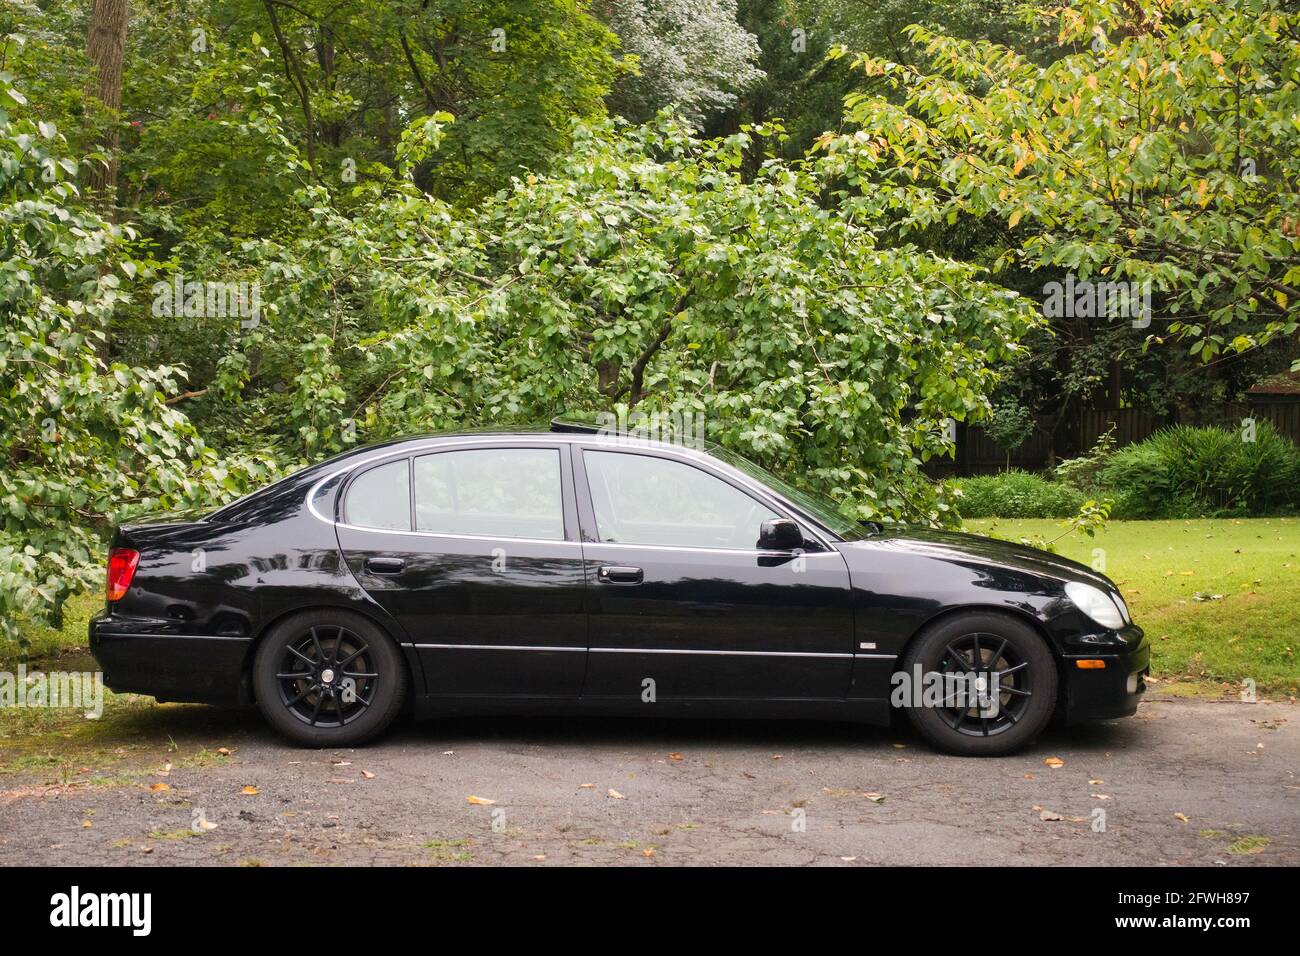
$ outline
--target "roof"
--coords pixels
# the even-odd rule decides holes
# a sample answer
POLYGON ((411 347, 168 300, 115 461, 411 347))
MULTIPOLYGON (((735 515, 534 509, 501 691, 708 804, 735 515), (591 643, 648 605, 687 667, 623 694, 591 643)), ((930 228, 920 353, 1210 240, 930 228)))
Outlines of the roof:
POLYGON ((1274 374, 1263 379, 1248 389, 1246 394, 1253 395, 1292 395, 1300 397, 1300 371, 1288 371, 1274 374))

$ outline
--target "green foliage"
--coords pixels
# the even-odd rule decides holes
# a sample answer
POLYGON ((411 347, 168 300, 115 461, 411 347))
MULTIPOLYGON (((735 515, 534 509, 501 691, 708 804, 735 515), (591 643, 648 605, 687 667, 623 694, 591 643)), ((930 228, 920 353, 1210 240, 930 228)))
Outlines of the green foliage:
POLYGON ((1053 476, 1057 481, 1074 486, 1088 492, 1096 490, 1099 486, 1100 472, 1109 461, 1116 448, 1116 440, 1113 426, 1101 435, 1087 453, 1061 462, 1053 469, 1053 476))
POLYGON ((1010 453, 1025 443, 1032 435, 1036 426, 1035 418, 1030 410, 1013 401, 1004 400, 994 406, 990 415, 983 427, 986 434, 1001 447, 1007 451, 1008 463, 1010 459, 1010 453))
POLYGON ((124 252, 131 228, 113 225, 82 204, 73 178, 78 165, 65 154, 66 141, 52 123, 27 117, 25 96, 0 73, 0 283, 0 460, 0 629, 7 638, 19 637, 17 618, 56 621, 66 596, 92 580, 98 570, 104 533, 113 522, 138 511, 222 500, 271 474, 257 461, 219 463, 183 415, 167 405, 166 397, 178 389, 184 373, 171 366, 147 367, 103 359, 109 317, 125 299, 141 265, 124 252))
POLYGON ((592 412, 624 404, 646 411, 691 411, 704 415, 710 438, 807 477, 817 487, 850 501, 862 517, 951 520, 945 503, 919 473, 919 462, 950 450, 942 422, 984 416, 996 364, 1018 353, 1017 339, 1037 320, 1016 298, 983 281, 980 270, 905 247, 879 248, 871 223, 850 220, 823 203, 827 184, 816 166, 768 162, 753 179, 741 171, 745 153, 767 149, 777 131, 761 127, 719 140, 700 140, 667 115, 638 128, 592 123, 576 128, 573 148, 549 175, 521 178, 468 216, 408 186, 397 186, 344 216, 319 189, 298 196, 314 217, 311 229, 294 245, 263 243, 251 252, 261 264, 268 320, 241 344, 258 358, 261 382, 241 392, 248 418, 283 419, 299 421, 299 452, 307 458, 343 447, 343 432, 328 433, 324 422, 341 413, 357 420, 360 439, 371 439, 424 428, 542 420, 561 411, 592 412))
POLYGON ((1220 516, 1256 516, 1288 512, 1300 505, 1300 449, 1277 434, 1266 421, 1256 428, 1253 441, 1244 440, 1247 434, 1220 428, 1175 427, 1163 430, 1144 441, 1124 448, 1113 454, 1099 475, 1101 483, 1116 497, 1115 516, 1129 518, 1166 518, 1220 516))
POLYGON ((848 116, 857 128, 823 143, 857 196, 853 207, 865 214, 891 213, 904 236, 972 217, 1000 222, 1006 231, 988 256, 1000 265, 1071 271, 1080 277, 1149 282, 1171 333, 1184 338, 1200 359, 1241 351, 1295 335, 1300 274, 1300 12, 1279 0, 1164 0, 1136 5, 1120 0, 1085 0, 1052 10, 1066 55, 1042 67, 1014 50, 984 42, 968 42, 911 26, 908 37, 924 45, 936 69, 932 74, 873 55, 855 61, 871 82, 894 84, 907 97, 900 106, 868 90, 848 97, 848 116))
POLYGON ((1011 470, 996 475, 978 476, 955 480, 951 484, 961 493, 955 505, 963 518, 1070 518, 1077 515, 1085 500, 1084 494, 1071 485, 1051 481, 1034 474, 1017 470, 1011 470))

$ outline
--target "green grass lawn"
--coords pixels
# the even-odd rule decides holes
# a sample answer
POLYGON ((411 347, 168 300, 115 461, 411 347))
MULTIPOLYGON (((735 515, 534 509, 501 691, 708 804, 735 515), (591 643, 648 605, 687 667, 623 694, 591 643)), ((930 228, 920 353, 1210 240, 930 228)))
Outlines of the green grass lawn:
MULTIPOLYGON (((1057 542, 1056 552, 1092 566, 1095 548, 1104 552, 1105 573, 1121 587, 1136 623, 1143 627, 1153 644, 1153 674, 1164 680, 1191 680, 1235 683, 1251 677, 1260 691, 1295 696, 1300 683, 1300 518, 1112 521, 1092 539, 1076 533, 1057 542)), ((1060 523, 1052 520, 990 519, 968 521, 966 530, 1013 540, 1037 535, 1049 540, 1063 533, 1060 523)))

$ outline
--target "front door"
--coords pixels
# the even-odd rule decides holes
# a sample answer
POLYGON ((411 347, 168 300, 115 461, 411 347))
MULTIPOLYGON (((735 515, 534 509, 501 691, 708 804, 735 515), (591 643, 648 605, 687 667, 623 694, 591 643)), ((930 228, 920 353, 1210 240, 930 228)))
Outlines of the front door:
POLYGON ((586 616, 583 601, 584 573, 572 492, 571 465, 567 447, 531 445, 451 448, 409 455, 373 466, 351 477, 343 496, 337 528, 340 546, 354 575, 370 595, 396 618, 419 652, 429 694, 438 697, 577 698, 586 663, 586 616))
POLYGON ((842 555, 810 539, 802 553, 760 551, 756 545, 763 520, 790 516, 725 474, 708 470, 695 460, 670 451, 603 446, 575 451, 575 473, 587 576, 590 652, 583 698, 671 701, 749 698, 772 700, 840 700, 847 694, 853 655, 853 624, 848 570, 842 555))

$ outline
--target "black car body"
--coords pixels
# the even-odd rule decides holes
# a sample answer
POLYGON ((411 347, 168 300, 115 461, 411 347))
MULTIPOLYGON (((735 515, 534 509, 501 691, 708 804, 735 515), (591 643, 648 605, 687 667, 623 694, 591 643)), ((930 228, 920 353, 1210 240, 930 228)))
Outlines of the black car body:
MULTIPOLYGON (((569 711, 828 718, 884 724, 890 720, 891 678, 912 665, 919 636, 965 629, 976 636, 925 667, 981 666, 991 644, 1031 640, 1041 648, 993 658, 1002 672, 1037 673, 1037 689, 1068 722, 1134 714, 1149 661, 1149 646, 1107 577, 1051 553, 982 537, 934 531, 875 530, 830 520, 802 496, 704 450, 591 432, 446 435, 402 440, 356 450, 293 475, 196 521, 122 525, 113 539, 114 558, 136 563, 118 597, 90 623, 90 643, 110 688, 175 701, 261 706, 265 713, 291 712, 278 726, 303 743, 341 742, 353 722, 325 666, 378 641, 396 648, 400 703, 418 714, 569 711), (1101 626, 1065 593, 1070 583, 1102 591, 1123 611, 1120 626, 1101 626), (286 628, 300 634, 274 655, 260 684, 258 645, 286 628)), ((961 752, 1004 752, 1028 735, 1003 720, 968 721, 958 713, 951 741, 940 728, 928 737, 961 752)))

